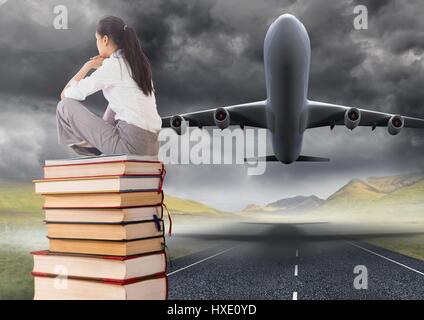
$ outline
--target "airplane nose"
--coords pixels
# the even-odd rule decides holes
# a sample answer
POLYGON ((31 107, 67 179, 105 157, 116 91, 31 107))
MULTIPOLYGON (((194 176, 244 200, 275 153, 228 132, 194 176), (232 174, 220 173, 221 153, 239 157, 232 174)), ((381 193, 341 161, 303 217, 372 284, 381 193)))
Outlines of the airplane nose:
POLYGON ((300 21, 294 16, 290 14, 282 14, 284 15, 280 15, 275 21, 275 23, 279 25, 281 27, 290 27, 297 26, 301 25, 300 21))
POLYGON ((290 43, 303 42, 306 37, 307 39, 307 33, 305 28, 301 22, 294 16, 290 14, 283 14, 278 17, 271 25, 268 30, 265 39, 265 43, 269 43, 273 39, 280 42, 290 43))
POLYGON ((299 20, 293 15, 288 13, 286 13, 281 15, 280 15, 278 19, 284 20, 287 21, 292 21, 294 22, 299 20))
POLYGON ((308 34, 302 23, 294 16, 290 14, 282 14, 270 26, 265 37, 264 44, 264 55, 274 53, 275 59, 280 60, 282 55, 294 57, 298 56, 300 51, 301 52, 307 51, 310 46, 308 34))

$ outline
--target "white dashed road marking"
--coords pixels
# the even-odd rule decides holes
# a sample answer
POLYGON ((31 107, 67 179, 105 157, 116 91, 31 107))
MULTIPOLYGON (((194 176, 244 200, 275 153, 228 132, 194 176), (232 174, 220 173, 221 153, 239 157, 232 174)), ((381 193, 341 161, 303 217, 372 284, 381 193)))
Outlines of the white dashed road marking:
MULTIPOLYGON (((298 275, 298 264, 296 264, 294 270, 294 276, 297 277, 298 275)), ((294 294, 293 295, 292 300, 298 300, 298 293, 296 291, 292 293, 294 294)), ((296 249, 295 256, 298 257, 299 257, 299 251, 300 250, 296 249)))

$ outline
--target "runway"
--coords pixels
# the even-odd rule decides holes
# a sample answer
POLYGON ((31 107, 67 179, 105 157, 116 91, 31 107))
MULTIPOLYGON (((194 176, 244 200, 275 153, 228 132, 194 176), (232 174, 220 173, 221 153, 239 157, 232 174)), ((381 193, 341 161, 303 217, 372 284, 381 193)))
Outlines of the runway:
POLYGON ((390 237, 392 234, 364 235, 349 234, 339 235, 334 225, 325 223, 306 223, 302 224, 288 223, 241 223, 236 230, 219 234, 188 233, 180 236, 193 240, 225 240, 225 243, 210 249, 174 260, 168 272, 169 278, 169 299, 242 299, 312 300, 329 299, 424 299, 424 262, 365 243, 363 239, 370 237, 390 237), (366 281, 367 289, 357 289, 354 284, 355 278, 361 276, 361 283, 364 287, 364 266, 367 273, 366 281), (361 265, 361 273, 354 273, 356 267, 361 265))

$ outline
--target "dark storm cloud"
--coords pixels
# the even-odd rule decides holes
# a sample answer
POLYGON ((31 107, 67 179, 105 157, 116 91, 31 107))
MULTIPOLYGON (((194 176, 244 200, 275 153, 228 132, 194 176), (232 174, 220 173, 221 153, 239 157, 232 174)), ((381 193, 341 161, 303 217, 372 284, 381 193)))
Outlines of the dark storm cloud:
MULTIPOLYGON (((266 98, 263 65, 263 41, 269 24, 282 13, 294 13, 305 25, 311 37, 312 53, 309 97, 313 99, 420 117, 424 117, 423 65, 424 5, 421 0, 357 0, 267 1, 245 0, 146 0, 142 1, 84 0, 66 1, 69 12, 70 30, 56 30, 52 27, 53 7, 65 1, 20 0, 4 3, 0 10, 0 95, 24 97, 17 100, 2 100, 1 116, 15 119, 3 128, 2 158, 7 151, 7 163, 14 164, 15 171, 6 173, 9 178, 18 173, 24 178, 39 174, 39 164, 43 159, 68 155, 66 148, 57 147, 54 124, 54 105, 59 92, 68 79, 88 58, 96 53, 94 38, 95 25, 99 18, 109 14, 121 16, 128 24, 136 29, 152 65, 159 113, 165 115, 245 102, 266 98), (369 13, 369 30, 355 30, 353 26, 353 8, 359 4, 367 5, 369 13), (25 145, 17 144, 17 137, 7 130, 22 119, 24 137, 33 129, 34 143, 25 145), (24 148, 26 157, 33 160, 20 160, 24 148)), ((381 128, 371 135, 368 128, 361 128, 351 132, 343 128, 336 128, 335 133, 325 128, 310 130, 305 136, 304 154, 332 157, 331 164, 296 164, 289 166, 273 164, 268 166, 266 175, 258 177, 246 176, 246 168, 242 166, 176 166, 169 171, 167 189, 175 194, 219 204, 243 206, 247 201, 270 201, 283 196, 314 193, 324 196, 352 177, 416 170, 423 161, 423 131, 406 130, 396 137, 391 137, 381 128), (208 186, 195 187, 203 176, 208 176, 208 186), (231 197, 223 195, 232 193, 236 186, 239 192, 231 197), (258 194, 258 186, 268 191, 258 194), (218 193, 213 189, 217 187, 224 192, 218 193)), ((104 99, 90 99, 87 104, 100 115, 105 105, 104 99)), ((6 168, 0 166, 0 173, 4 176, 6 168)))
POLYGON ((356 0, 353 2, 357 5, 364 5, 367 7, 369 14, 374 15, 378 14, 378 13, 388 5, 394 3, 394 0, 356 0))

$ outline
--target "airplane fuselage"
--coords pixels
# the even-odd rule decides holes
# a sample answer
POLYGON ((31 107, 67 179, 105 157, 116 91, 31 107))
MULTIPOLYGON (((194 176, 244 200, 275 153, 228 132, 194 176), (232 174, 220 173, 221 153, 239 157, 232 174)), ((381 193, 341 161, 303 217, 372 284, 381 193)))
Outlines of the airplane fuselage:
POLYGON ((275 155, 279 161, 287 164, 296 161, 300 155, 303 141, 303 133, 301 122, 302 114, 307 106, 307 97, 311 50, 309 37, 305 28, 299 20, 291 15, 285 14, 276 19, 269 28, 264 41, 264 62, 267 93, 267 119, 268 127, 272 133, 272 142, 275 155))

